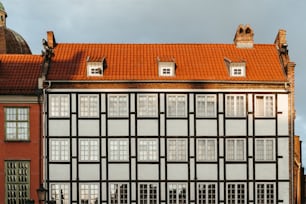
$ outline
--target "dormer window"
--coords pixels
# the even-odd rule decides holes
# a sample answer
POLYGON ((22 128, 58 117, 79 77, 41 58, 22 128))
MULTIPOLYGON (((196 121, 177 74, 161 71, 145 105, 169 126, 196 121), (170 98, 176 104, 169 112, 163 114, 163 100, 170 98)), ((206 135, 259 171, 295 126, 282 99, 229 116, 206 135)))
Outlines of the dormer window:
POLYGON ((175 76, 175 62, 158 62, 159 72, 159 76, 175 76))
POLYGON ((90 62, 88 57, 87 62, 87 76, 103 76, 103 72, 104 58, 101 60, 97 60, 93 61, 92 59, 90 62))
POLYGON ((238 63, 232 63, 234 62, 230 63, 230 75, 234 77, 245 77, 245 64, 244 62, 238 63))

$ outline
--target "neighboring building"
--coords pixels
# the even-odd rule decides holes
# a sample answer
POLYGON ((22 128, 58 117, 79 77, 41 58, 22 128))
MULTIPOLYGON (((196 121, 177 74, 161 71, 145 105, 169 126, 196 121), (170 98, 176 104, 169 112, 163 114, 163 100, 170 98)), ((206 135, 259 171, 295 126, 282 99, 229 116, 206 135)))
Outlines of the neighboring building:
POLYGON ((15 32, 6 28, 5 22, 6 14, 3 6, 0 1, 0 122, 0 203, 9 204, 23 204, 27 201, 35 199, 38 203, 36 191, 42 181, 42 176, 41 149, 40 140, 42 124, 41 123, 41 105, 39 96, 37 80, 41 72, 41 65, 43 58, 39 55, 31 55, 31 52, 23 38, 15 32))
POLYGON ((302 158, 301 143, 300 138, 299 136, 295 136, 294 139, 294 166, 293 170, 294 176, 294 202, 297 204, 303 204, 304 202, 304 169, 302 165, 302 158))
POLYGON ((294 63, 289 60, 285 31, 280 29, 274 44, 255 44, 253 40, 253 29, 248 25, 240 25, 237 29, 233 44, 82 44, 56 43, 52 32, 48 32, 48 38, 45 43, 46 53, 43 75, 40 79, 45 99, 44 113, 46 146, 45 153, 45 185, 48 190, 48 199, 66 203, 107 203, 130 204, 159 203, 167 204, 190 203, 223 203, 227 204, 250 203, 294 203, 293 176, 294 121, 295 117, 294 102, 294 63))

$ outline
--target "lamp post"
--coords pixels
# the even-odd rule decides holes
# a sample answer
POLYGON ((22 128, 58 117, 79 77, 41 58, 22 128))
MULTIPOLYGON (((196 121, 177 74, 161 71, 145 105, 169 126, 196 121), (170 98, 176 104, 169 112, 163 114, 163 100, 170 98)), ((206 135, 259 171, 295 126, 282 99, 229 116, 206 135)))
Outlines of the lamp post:
POLYGON ((40 186, 37 190, 38 197, 39 201, 40 204, 41 202, 42 201, 46 201, 46 197, 47 189, 44 188, 43 184, 40 184, 40 186))

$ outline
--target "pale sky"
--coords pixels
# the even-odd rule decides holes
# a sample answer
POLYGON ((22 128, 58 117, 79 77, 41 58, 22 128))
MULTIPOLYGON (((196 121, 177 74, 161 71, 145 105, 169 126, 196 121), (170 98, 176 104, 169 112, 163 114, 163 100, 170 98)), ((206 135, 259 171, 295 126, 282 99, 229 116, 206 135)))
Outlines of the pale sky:
POLYGON ((232 43, 238 24, 250 24, 255 33, 254 39, 256 43, 273 43, 279 29, 286 29, 290 60, 296 63, 296 109, 297 113, 295 134, 300 136, 303 141, 304 166, 306 166, 306 116, 305 91, 306 61, 304 48, 306 48, 306 0, 301 0, 0 0, 3 4, 8 15, 7 26, 22 35, 28 43, 34 55, 40 54, 42 49, 41 42, 46 36, 46 32, 50 30, 54 31, 57 42, 98 43, 232 43))

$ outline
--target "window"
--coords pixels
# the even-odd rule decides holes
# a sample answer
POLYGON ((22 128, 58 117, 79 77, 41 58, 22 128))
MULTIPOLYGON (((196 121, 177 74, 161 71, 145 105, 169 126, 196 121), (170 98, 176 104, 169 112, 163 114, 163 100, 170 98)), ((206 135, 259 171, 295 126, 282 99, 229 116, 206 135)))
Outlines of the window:
POLYGON ((94 61, 87 61, 87 75, 90 76, 103 76, 103 66, 104 58, 103 60, 99 62, 98 60, 98 62, 94 61))
POLYGON ((201 183, 203 184, 198 184, 198 203, 201 204, 217 204, 216 188, 216 184, 208 183, 201 183))
POLYGON ((4 109, 5 111, 5 128, 6 140, 11 141, 22 141, 29 140, 29 108, 21 107, 8 107, 4 109))
POLYGON ((117 95, 109 95, 108 98, 108 112, 110 117, 127 117, 128 115, 128 96, 123 94, 119 94, 117 95))
POLYGON ((69 186, 68 184, 58 183, 51 183, 50 186, 50 196, 51 196, 50 200, 52 201, 56 201, 56 204, 68 204, 70 203, 69 194, 69 186))
POLYGON ((245 204, 246 202, 246 195, 245 184, 237 183, 239 184, 227 184, 227 204, 245 204))
POLYGON ((216 141, 215 139, 198 139, 197 148, 197 157, 198 161, 215 161, 217 156, 217 152, 216 141))
POLYGON ((157 184, 139 184, 139 198, 140 204, 157 204, 158 202, 158 189, 157 184))
POLYGON ((99 144, 98 140, 92 139, 80 139, 79 144, 80 157, 80 161, 98 161, 99 159, 99 144))
POLYGON ((109 140, 109 160, 114 161, 128 161, 129 159, 129 147, 128 140, 109 140))
POLYGON ((274 184, 268 183, 269 184, 261 183, 256 185, 256 200, 257 200, 256 204, 274 204, 275 202, 275 193, 274 184))
POLYGON ((82 117, 98 117, 99 115, 99 103, 98 96, 96 95, 80 95, 79 98, 79 116, 82 117))
POLYGON ((49 110, 49 116, 52 117, 68 117, 69 115, 69 95, 65 94, 59 94, 55 95, 49 95, 50 98, 49 103, 50 101, 49 110))
POLYGON ((227 139, 226 142, 226 157, 228 161, 244 161, 245 159, 245 140, 241 139, 227 139))
POLYGON ((138 157, 139 161, 157 161, 158 159, 158 144, 157 140, 147 139, 139 139, 138 142, 138 157))
POLYGON ((30 199, 30 162, 28 161, 5 161, 5 174, 6 196, 6 203, 11 204, 11 203, 18 204, 23 204, 28 199, 30 199))
POLYGON ((187 202, 187 185, 185 184, 168 184, 168 204, 186 204, 187 202))
POLYGON ((138 116, 141 117, 157 117, 158 108, 157 105, 157 95, 155 94, 139 94, 138 97, 138 116))
POLYGON ((68 161, 70 157, 69 152, 69 140, 67 139, 54 139, 50 140, 50 152, 51 150, 50 156, 50 160, 53 161, 68 161))
POLYGON ((128 198, 128 184, 110 184, 110 204, 127 204, 129 203, 128 198))
POLYGON ((230 65, 230 75, 233 77, 243 77, 245 76, 245 72, 246 64, 245 62, 231 62, 230 65))
POLYGON ((187 144, 186 140, 182 139, 168 139, 168 151, 167 155, 168 157, 168 161, 186 161, 187 159, 187 144))
POLYGON ((245 115, 246 110, 245 103, 245 96, 243 95, 227 95, 226 98, 226 116, 229 117, 244 117, 245 115))
POLYGON ((196 111, 197 117, 216 117, 216 96, 214 95, 197 95, 196 98, 196 111))
POLYGON ((160 62, 158 63, 159 69, 159 76, 175 76, 175 63, 173 62, 160 62))
POLYGON ((255 157, 257 161, 270 161, 274 160, 274 140, 272 139, 257 139, 255 145, 256 143, 256 153, 255 157))
POLYGON ((167 113, 168 117, 186 117, 187 115, 187 99, 186 95, 168 95, 167 98, 167 113))
POLYGON ((257 95, 256 98, 255 115, 258 117, 273 117, 275 115, 274 106, 274 96, 272 95, 257 95))
POLYGON ((98 204, 99 200, 99 188, 98 184, 80 184, 80 198, 81 204, 98 204))

